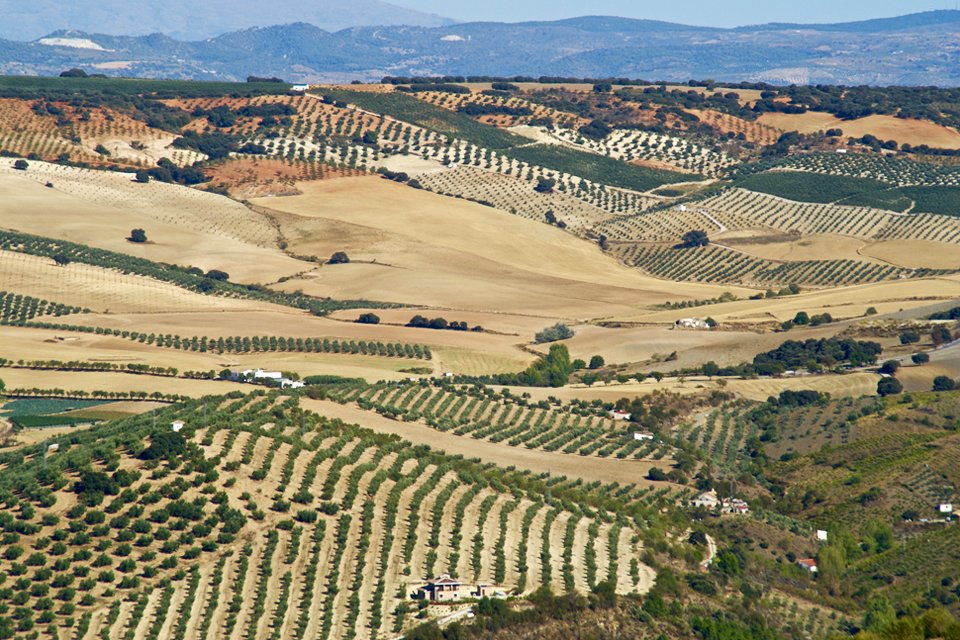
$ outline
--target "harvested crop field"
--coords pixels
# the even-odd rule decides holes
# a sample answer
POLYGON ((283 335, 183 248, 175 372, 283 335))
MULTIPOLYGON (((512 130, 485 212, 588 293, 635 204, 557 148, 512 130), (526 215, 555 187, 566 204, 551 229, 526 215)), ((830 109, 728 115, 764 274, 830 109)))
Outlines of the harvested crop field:
MULTIPOLYGON (((875 307, 880 315, 929 306, 939 301, 947 301, 960 298, 960 275, 916 280, 893 281, 801 293, 801 295, 759 300, 743 300, 706 306, 695 309, 660 311, 634 316, 631 320, 646 322, 671 322, 684 317, 712 317, 721 322, 736 322, 759 323, 792 319, 798 311, 806 311, 811 314, 829 312, 837 319, 862 317, 869 307, 875 307)), ((630 319, 618 318, 625 321, 630 319)))
POLYGON ((276 231, 263 217, 226 198, 184 187, 162 183, 135 184, 132 175, 33 163, 26 173, 12 170, 7 160, 0 163, 0 198, 4 202, 3 227, 23 232, 53 237, 158 261, 222 270, 239 282, 271 282, 283 276, 298 273, 308 266, 283 254, 276 246, 276 231), (133 228, 145 229, 148 239, 147 243, 132 243, 127 240, 133 228))
POLYGON ((176 378, 131 375, 120 373, 55 371, 38 371, 23 369, 5 369, 2 374, 8 390, 14 389, 60 389, 68 391, 102 391, 122 393, 130 392, 172 394, 194 397, 217 394, 225 394, 235 390, 251 390, 250 386, 236 383, 219 381, 204 381, 176 378))
POLYGON ((786 131, 797 131, 801 133, 812 133, 829 129, 841 129, 845 137, 861 138, 866 135, 872 135, 882 140, 894 140, 901 144, 909 144, 914 146, 925 145, 936 148, 960 149, 960 131, 924 120, 905 119, 887 115, 873 115, 854 120, 842 120, 828 113, 818 112, 808 112, 800 114, 766 113, 757 120, 762 124, 786 131))
MULTIPOLYGON (((79 263, 72 263, 62 267, 56 265, 52 259, 17 252, 0 250, 0 289, 89 309, 94 312, 109 313, 185 313, 201 311, 214 312, 277 309, 273 304, 199 294, 150 278, 79 263)), ((79 315, 72 320, 82 319, 79 315)))

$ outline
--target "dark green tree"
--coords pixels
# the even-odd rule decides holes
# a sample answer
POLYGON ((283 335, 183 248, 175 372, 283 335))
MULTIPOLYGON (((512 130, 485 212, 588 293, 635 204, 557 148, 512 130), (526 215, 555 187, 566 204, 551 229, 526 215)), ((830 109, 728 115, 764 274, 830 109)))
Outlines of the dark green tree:
POLYGON ((888 378, 884 378, 879 381, 877 388, 877 394, 883 397, 900 394, 903 390, 903 386, 901 382, 895 378, 890 377, 888 378))
POLYGON ((706 232, 702 230, 692 230, 684 233, 682 240, 682 246, 687 248, 702 247, 707 246, 710 241, 706 232))

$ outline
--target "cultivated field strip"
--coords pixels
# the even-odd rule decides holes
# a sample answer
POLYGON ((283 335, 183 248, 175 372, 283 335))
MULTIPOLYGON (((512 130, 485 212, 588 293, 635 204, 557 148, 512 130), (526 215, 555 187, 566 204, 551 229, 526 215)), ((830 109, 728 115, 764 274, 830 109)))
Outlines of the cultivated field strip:
POLYGON ((736 283, 755 286, 770 286, 794 283, 807 286, 825 287, 867 283, 898 278, 935 276, 954 272, 947 270, 925 269, 908 269, 871 262, 843 259, 781 262, 753 257, 745 253, 714 245, 696 248, 676 248, 672 245, 623 243, 614 246, 614 253, 627 264, 640 268, 658 277, 670 280, 695 281, 713 283, 736 283))
MULTIPOLYGON (((21 630, 42 629, 45 637, 124 640, 167 639, 387 638, 417 623, 408 598, 423 578, 451 572, 469 583, 482 580, 507 593, 528 593, 546 583, 562 590, 586 590, 607 579, 622 593, 649 591, 656 576, 640 562, 644 544, 658 536, 652 522, 672 491, 584 482, 482 465, 304 411, 296 395, 260 391, 192 401, 69 434, 54 452, 36 444, 3 454, 5 510, 0 515, 4 541, 0 572, 15 578, 0 593, 0 603, 15 606, 21 630), (184 428, 169 428, 178 419, 184 428)), ((464 415, 493 416, 523 408, 496 401, 481 407, 479 402, 458 408, 464 415)), ((433 401, 433 389, 408 389, 411 404, 433 401)), ((397 390, 377 389, 384 398, 397 390)))
POLYGON ((705 209, 731 231, 742 227, 745 220, 753 227, 759 226, 782 231, 799 231, 805 234, 834 234, 874 240, 889 239, 929 240, 949 244, 960 244, 960 221, 956 217, 930 214, 897 214, 872 208, 795 202, 737 188, 726 190, 719 195, 698 203, 698 207, 705 209))
POLYGON ((521 125, 528 125, 536 121, 548 120, 555 125, 571 128, 588 123, 588 121, 573 114, 561 111, 517 96, 497 95, 480 93, 454 94, 438 91, 417 91, 413 96, 435 106, 457 112, 463 112, 472 115, 467 105, 480 106, 481 110, 494 112, 477 116, 481 122, 500 127, 509 127, 521 125))
POLYGON ((839 154, 817 153, 791 156, 777 164, 777 168, 823 174, 870 179, 896 186, 960 186, 960 168, 953 166, 939 166, 934 164, 919 162, 905 158, 893 158, 879 155, 857 154, 839 154))
POLYGON ((517 447, 585 456, 614 457, 622 459, 661 459, 671 452, 664 443, 636 440, 632 429, 609 418, 602 410, 576 413, 565 407, 545 403, 531 404, 521 398, 498 395, 493 392, 416 382, 399 382, 366 386, 353 384, 334 386, 328 390, 328 397, 342 403, 355 402, 363 409, 376 411, 388 417, 410 421, 422 420, 437 430, 517 447))

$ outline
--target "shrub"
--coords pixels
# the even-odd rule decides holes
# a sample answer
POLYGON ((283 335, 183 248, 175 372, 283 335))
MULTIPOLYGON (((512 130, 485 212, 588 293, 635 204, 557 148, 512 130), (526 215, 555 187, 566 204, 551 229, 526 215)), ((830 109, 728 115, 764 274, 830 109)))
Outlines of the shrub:
POLYGON ((931 338, 934 344, 939 346, 950 342, 953 340, 953 336, 948 328, 944 326, 936 326, 931 332, 931 338))
POLYGON ((29 163, 25 160, 19 159, 14 162, 13 168, 20 171, 26 171, 29 167, 29 163))
POLYGON ((702 230, 692 230, 684 233, 682 240, 682 246, 687 248, 702 247, 708 246, 710 241, 706 232, 702 230))
POLYGON ((553 326, 546 328, 535 335, 535 341, 539 344, 554 342, 571 338, 575 335, 575 332, 566 325, 562 323, 558 323, 553 326))
POLYGON ((380 323, 380 317, 373 313, 364 313, 359 316, 356 322, 362 324, 370 324, 375 325, 380 323))
POLYGON ((898 371, 900 367, 900 363, 895 360, 889 360, 884 362, 880 369, 880 372, 887 375, 894 375, 898 371))
POLYGON ((596 355, 591 358, 589 365, 589 368, 592 370, 600 369, 605 365, 605 361, 603 357, 599 355, 596 355))
POLYGON ((547 178, 540 176, 537 184, 534 188, 535 191, 539 193, 553 193, 554 189, 556 185, 556 181, 552 179, 547 178))
POLYGON ((223 271, 214 269, 209 271, 205 275, 205 277, 211 280, 220 281, 225 281, 229 280, 229 274, 223 271))
POLYGON ((647 479, 652 481, 663 482, 668 481, 668 477, 666 473, 660 469, 656 467, 652 467, 648 472, 647 479))
POLYGON ((911 359, 914 364, 921 365, 930 362, 930 354, 923 352, 911 355, 911 359))
POLYGON ((350 259, 346 253, 347 252, 339 251, 333 254, 329 259, 327 263, 330 264, 346 264, 350 262, 350 259))
POLYGON ((937 376, 933 381, 932 389, 937 392, 946 391, 952 391, 957 389, 957 382, 954 380, 946 376, 937 376))
POLYGON ((899 337, 901 344, 905 345, 910 344, 914 344, 920 342, 921 337, 918 331, 911 330, 907 330, 902 332, 899 337))
POLYGON ((131 230, 128 240, 134 243, 145 243, 147 240, 147 236, 145 230, 138 228, 136 228, 131 230))
POLYGON ((877 389, 877 394, 883 397, 900 394, 903 390, 903 385, 895 378, 885 378, 879 381, 877 389))

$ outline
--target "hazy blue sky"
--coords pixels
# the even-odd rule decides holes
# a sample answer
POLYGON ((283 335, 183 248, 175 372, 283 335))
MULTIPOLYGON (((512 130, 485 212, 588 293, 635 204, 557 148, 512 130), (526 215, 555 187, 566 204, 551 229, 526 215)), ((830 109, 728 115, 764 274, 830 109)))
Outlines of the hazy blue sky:
POLYGON ((459 20, 483 20, 512 21, 554 19, 585 15, 615 15, 711 26, 734 26, 767 22, 834 22, 893 16, 935 9, 957 9, 957 0, 804 0, 797 2, 779 0, 630 0, 392 0, 395 4, 439 14, 459 20))

